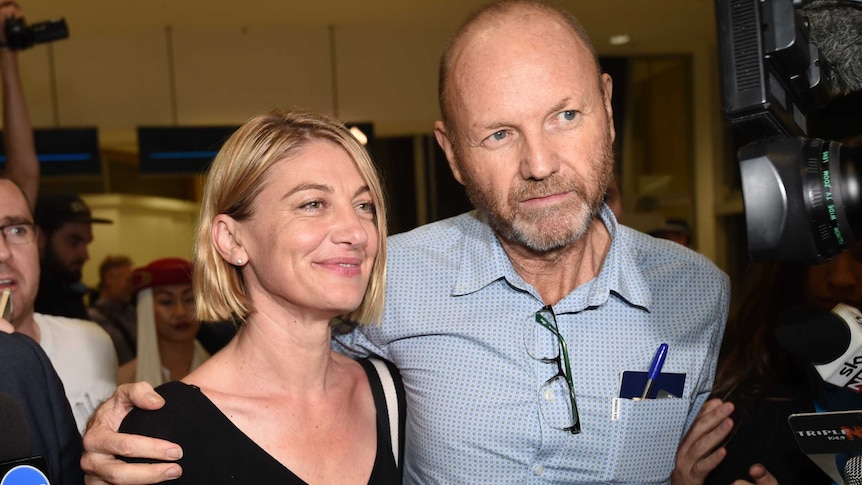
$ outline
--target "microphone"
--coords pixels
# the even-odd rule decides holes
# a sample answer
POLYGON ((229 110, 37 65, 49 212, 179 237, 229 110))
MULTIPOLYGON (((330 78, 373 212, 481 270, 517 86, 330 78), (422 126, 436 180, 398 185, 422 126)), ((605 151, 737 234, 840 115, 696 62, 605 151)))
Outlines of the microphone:
POLYGON ((21 458, 30 455, 32 451, 29 435, 29 430, 23 409, 17 400, 11 394, 0 392, 0 436, 4 437, 0 441, 0 462, 4 462, 21 458))
POLYGON ((849 459, 845 465, 844 469, 845 485, 862 485, 862 456, 856 456, 849 459))
POLYGON ((810 41, 821 50, 822 55, 829 63, 828 79, 831 85, 831 94, 839 96, 862 90, 862 26, 862 3, 836 0, 814 0, 798 10, 800 15, 808 20, 810 41))
POLYGON ((50 485, 47 475, 47 464, 43 456, 32 456, 32 451, 28 426, 24 411, 16 398, 11 394, 0 392, 0 447, 0 483, 23 484, 37 484, 50 485))
POLYGON ((782 323, 775 328, 775 336, 780 346, 792 354, 813 364, 818 373, 825 382, 857 392, 862 392, 862 313, 854 307, 844 304, 837 304, 831 312, 802 310, 785 311, 779 319, 782 323))

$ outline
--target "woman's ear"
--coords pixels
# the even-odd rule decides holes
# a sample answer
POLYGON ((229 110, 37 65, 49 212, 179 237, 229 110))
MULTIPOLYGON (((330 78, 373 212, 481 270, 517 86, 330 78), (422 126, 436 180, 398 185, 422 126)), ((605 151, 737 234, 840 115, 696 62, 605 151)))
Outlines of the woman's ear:
POLYGON ((224 214, 220 214, 214 217, 211 232, 212 242, 215 248, 221 256, 224 259, 230 264, 237 266, 242 266, 246 264, 248 260, 247 254, 240 241, 237 237, 237 233, 240 227, 236 220, 229 216, 224 214))

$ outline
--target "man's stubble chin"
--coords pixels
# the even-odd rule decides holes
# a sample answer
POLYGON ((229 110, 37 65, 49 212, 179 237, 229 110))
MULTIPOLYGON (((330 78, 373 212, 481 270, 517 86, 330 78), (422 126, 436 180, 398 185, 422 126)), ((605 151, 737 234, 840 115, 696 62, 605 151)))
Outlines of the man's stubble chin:
POLYGON ((587 180, 568 178, 555 174, 544 180, 523 180, 513 188, 505 201, 494 197, 493 184, 482 181, 469 172, 464 172, 465 186, 469 198, 476 208, 487 216, 489 223, 499 237, 512 243, 540 253, 556 250, 572 244, 583 236, 599 213, 604 199, 604 195, 613 173, 613 157, 609 138, 594 163, 594 169, 587 180), (551 207, 530 208, 520 202, 527 199, 568 192, 574 196, 562 204, 551 207))

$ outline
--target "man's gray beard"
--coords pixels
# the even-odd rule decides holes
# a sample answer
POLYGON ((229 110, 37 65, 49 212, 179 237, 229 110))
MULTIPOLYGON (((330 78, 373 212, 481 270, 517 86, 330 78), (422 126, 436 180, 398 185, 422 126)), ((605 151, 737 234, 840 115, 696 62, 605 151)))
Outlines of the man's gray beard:
POLYGON ((542 181, 528 181, 511 193, 508 201, 508 207, 500 207, 496 200, 485 195, 491 190, 481 191, 481 184, 474 180, 471 175, 466 173, 465 187, 469 198, 475 207, 487 216, 490 226, 501 239, 538 253, 545 253, 569 246, 584 236, 591 224, 599 214, 604 201, 604 195, 613 175, 613 156, 609 134, 595 162, 595 184, 599 189, 594 196, 590 196, 585 184, 593 181, 562 181, 552 177, 542 181), (533 211, 528 216, 517 212, 518 202, 526 196, 539 196, 559 193, 563 191, 571 191, 577 195, 577 201, 564 207, 533 211), (549 229, 541 229, 542 222, 564 219, 563 223, 549 229), (511 211, 508 215, 503 211, 511 211))
POLYGON ((505 219, 499 216, 499 212, 488 207, 480 202, 482 196, 477 196, 468 188, 468 195, 475 206, 487 216, 489 224, 498 236, 502 239, 516 245, 521 246, 538 253, 544 253, 567 247, 581 238, 586 232, 600 211, 603 197, 598 199, 598 203, 588 204, 581 193, 575 207, 571 205, 563 209, 557 208, 533 212, 527 216, 516 213, 511 221, 505 219), (538 227, 544 222, 551 221, 564 219, 557 227, 543 230, 538 227), (566 216, 560 215, 567 212, 566 216))

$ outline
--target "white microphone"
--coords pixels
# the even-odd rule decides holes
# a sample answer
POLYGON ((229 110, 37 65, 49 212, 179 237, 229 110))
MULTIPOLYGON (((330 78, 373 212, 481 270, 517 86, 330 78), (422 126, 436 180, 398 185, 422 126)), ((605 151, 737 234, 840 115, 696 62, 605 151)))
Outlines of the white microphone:
POLYGON ((825 382, 857 392, 862 392, 862 314, 858 309, 842 303, 835 306, 831 312, 815 312, 800 310, 785 312, 779 319, 782 323, 775 328, 775 335, 778 343, 789 352, 813 364, 818 373, 825 382))

